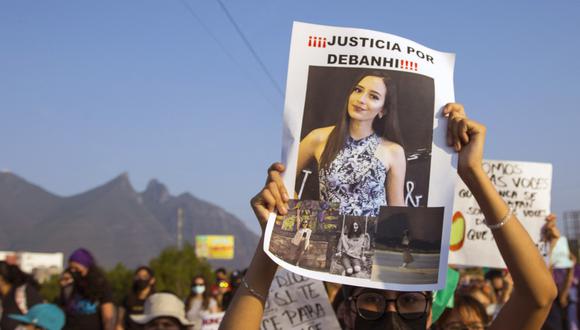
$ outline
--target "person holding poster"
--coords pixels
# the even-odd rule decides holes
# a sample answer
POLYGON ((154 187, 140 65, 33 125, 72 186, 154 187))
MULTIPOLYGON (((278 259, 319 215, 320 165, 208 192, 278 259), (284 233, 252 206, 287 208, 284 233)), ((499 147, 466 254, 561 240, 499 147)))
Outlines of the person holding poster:
MULTIPOLYGON (((459 153, 458 172, 473 194, 486 217, 486 223, 491 229, 500 251, 512 275, 514 283, 514 291, 509 300, 492 323, 489 329, 537 329, 542 325, 556 295, 556 287, 542 258, 530 237, 498 193, 482 168, 483 151, 486 127, 467 118, 461 104, 451 103, 445 106, 443 113, 448 119, 447 143, 459 153)), ((431 302, 429 294, 418 292, 412 294, 418 298, 417 304, 407 304, 406 296, 410 293, 354 287, 350 287, 345 302, 348 306, 344 325, 351 329, 400 329, 427 328, 431 302), (362 299, 370 296, 365 293, 371 293, 371 299, 362 299)), ((276 262, 271 261, 260 244, 237 293, 220 326, 222 330, 237 329, 241 323, 247 329, 259 329, 267 294, 277 268, 276 262)), ((281 175, 285 168, 282 164, 276 163, 269 168, 266 186, 252 199, 251 205, 264 231, 269 214, 275 210, 286 215, 289 196, 282 180, 281 175)))
POLYGON ((301 141, 298 156, 297 173, 300 173, 311 160, 315 158, 319 171, 320 199, 324 201, 339 202, 341 214, 352 215, 378 216, 380 206, 404 206, 404 185, 406 166, 405 152, 402 146, 398 118, 395 86, 390 78, 385 72, 377 70, 357 78, 352 88, 337 123, 333 126, 314 129, 301 141))

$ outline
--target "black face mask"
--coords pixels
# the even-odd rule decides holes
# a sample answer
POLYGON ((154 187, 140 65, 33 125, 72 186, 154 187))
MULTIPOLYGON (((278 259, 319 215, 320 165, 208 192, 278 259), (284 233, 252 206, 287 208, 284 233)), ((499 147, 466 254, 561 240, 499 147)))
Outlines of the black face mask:
POLYGON ((69 273, 71 274, 73 279, 73 283, 79 283, 83 278, 83 277, 79 271, 68 269, 69 273))
POLYGON ((395 312, 385 312, 385 314, 380 318, 376 320, 366 320, 358 315, 356 316, 355 323, 355 330, 368 330, 366 329, 373 330, 425 330, 427 321, 427 315, 415 320, 406 320, 402 318, 395 312))
POLYGON ((136 293, 141 291, 148 287, 149 283, 149 280, 143 279, 138 279, 133 282, 133 289, 136 293))

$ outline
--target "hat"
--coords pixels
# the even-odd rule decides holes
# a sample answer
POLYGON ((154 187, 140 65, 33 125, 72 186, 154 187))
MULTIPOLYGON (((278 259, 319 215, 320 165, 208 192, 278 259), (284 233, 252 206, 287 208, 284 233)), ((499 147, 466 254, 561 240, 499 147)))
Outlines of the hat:
POLYGON ((89 268, 94 265, 95 261, 94 262, 94 258, 92 255, 89 251, 83 248, 79 248, 72 253, 69 258, 69 262, 76 262, 88 268, 89 268))
POLYGON ((22 323, 34 325, 37 327, 43 328, 47 330, 61 330, 65 323, 65 315, 55 304, 36 304, 25 315, 13 314, 9 314, 8 317, 22 323))
POLYGON ((170 293, 155 293, 147 298, 144 305, 144 314, 140 315, 130 315, 131 319, 138 324, 146 324, 152 320, 161 317, 171 317, 176 319, 184 326, 190 326, 194 324, 185 318, 185 307, 183 302, 176 296, 170 293))

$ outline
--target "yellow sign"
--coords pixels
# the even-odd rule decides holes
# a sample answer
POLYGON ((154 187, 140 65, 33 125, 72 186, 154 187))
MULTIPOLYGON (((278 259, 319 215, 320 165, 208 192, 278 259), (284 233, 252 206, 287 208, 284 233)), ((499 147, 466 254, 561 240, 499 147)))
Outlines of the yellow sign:
POLYGON ((195 239, 196 239, 196 253, 197 257, 203 257, 209 259, 234 259, 234 236, 230 235, 197 235, 195 239))

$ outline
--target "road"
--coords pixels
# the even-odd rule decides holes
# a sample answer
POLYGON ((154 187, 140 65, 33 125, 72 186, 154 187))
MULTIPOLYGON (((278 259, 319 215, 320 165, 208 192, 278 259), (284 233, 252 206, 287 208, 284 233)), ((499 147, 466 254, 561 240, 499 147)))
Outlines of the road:
POLYGON ((397 251, 375 250, 375 254, 373 258, 373 262, 371 279, 379 281, 403 284, 431 284, 437 282, 439 261, 439 254, 424 254, 412 253, 414 261, 405 268, 400 268, 403 262, 403 253, 397 251))

